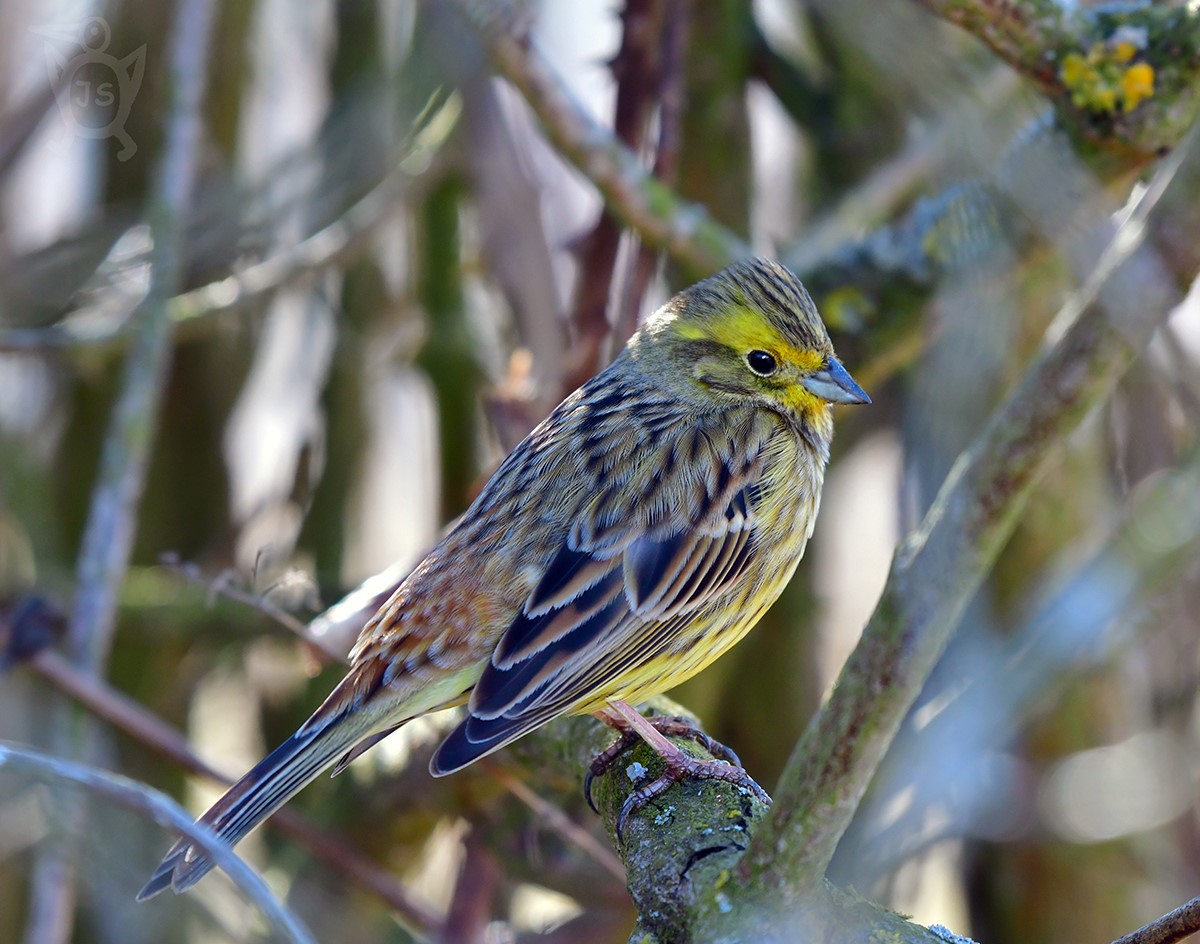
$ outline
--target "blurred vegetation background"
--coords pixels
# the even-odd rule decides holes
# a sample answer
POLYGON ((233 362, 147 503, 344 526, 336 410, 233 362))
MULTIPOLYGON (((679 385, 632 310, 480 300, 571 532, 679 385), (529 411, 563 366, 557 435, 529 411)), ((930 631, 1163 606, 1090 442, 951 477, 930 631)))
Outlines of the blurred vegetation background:
MULTIPOLYGON (((1145 197, 1157 155, 1182 138, 1190 102, 1162 104, 1176 124, 1157 141, 1131 122, 1170 91, 1154 56, 1194 57, 1195 14, 1183 4, 1149 4, 1163 33, 1098 9, 1093 44, 1036 72, 906 0, 764 0, 495 3, 225 0, 197 13, 212 29, 190 35, 203 71, 190 210, 161 221, 181 73, 172 32, 189 3, 8 3, 0 5, 0 643, 0 738, 98 765, 164 790, 199 812, 216 794, 195 760, 238 775, 300 724, 341 675, 286 619, 300 620, 335 656, 345 652, 370 607, 468 503, 495 463, 567 392, 606 363, 647 311, 748 248, 787 261, 810 285, 845 363, 876 400, 872 408, 841 412, 823 509, 807 558, 784 597, 738 650, 674 694, 769 787, 869 617, 899 538, 917 525, 952 464, 1087 286, 1145 197), (155 317, 164 325, 162 372, 126 433, 149 448, 143 495, 128 505, 131 548, 126 572, 117 527, 113 617, 81 617, 84 530, 95 526, 115 408, 155 317), (530 46, 496 47, 495 24, 528 32, 530 46), (156 306, 152 259, 174 279, 156 306), (384 575, 336 610, 324 609, 378 574, 384 575)), ((1178 905, 1200 884, 1197 814, 1197 420, 1200 415, 1200 317, 1187 299, 1103 407, 1065 444, 896 742, 834 864, 833 878, 897 909, 987 942, 1105 942, 1178 905)), ((445 718, 411 724, 334 781, 320 780, 293 802, 289 824, 261 831, 239 848, 321 941, 623 941, 634 921, 619 869, 572 776, 501 759, 434 782, 424 764, 445 718)), ((132 898, 173 837, 144 816, 0 763, 0 942, 257 941, 272 934, 223 874, 186 896, 136 905, 132 898)), ((1154 275, 1183 299, 1197 271, 1167 251, 1154 275)), ((1160 198, 1186 244, 1194 187, 1160 198)))

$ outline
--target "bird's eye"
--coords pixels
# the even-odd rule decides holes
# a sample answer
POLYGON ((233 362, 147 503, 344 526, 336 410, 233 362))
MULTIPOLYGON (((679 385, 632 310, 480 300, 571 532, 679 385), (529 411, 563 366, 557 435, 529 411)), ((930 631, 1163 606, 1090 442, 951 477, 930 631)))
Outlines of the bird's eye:
POLYGON ((778 366, 776 358, 768 352, 760 350, 753 350, 746 355, 746 361, 751 370, 760 376, 766 377, 774 373, 778 366))

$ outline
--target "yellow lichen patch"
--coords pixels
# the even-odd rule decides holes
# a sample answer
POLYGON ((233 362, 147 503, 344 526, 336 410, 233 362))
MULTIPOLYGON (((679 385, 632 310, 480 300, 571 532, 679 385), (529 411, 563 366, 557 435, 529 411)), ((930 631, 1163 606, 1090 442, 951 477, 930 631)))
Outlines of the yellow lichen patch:
POLYGON ((1138 51, 1137 47, 1131 42, 1127 40, 1123 40, 1116 43, 1113 47, 1113 53, 1112 57, 1114 61, 1122 63, 1130 61, 1137 55, 1138 51))
POLYGON ((1060 71, 1060 77, 1068 89, 1074 90, 1094 80, 1094 72, 1084 57, 1078 53, 1070 53, 1064 58, 1060 71))
POLYGON ((1132 62, 1140 54, 1141 48, 1127 37, 1094 44, 1085 55, 1075 51, 1064 56, 1059 71, 1059 77, 1077 107, 1099 113, 1111 113, 1120 109, 1128 113, 1154 94, 1154 68, 1147 62, 1132 62))
POLYGON ((1125 110, 1129 111, 1136 107, 1143 99, 1153 96, 1155 74, 1153 68, 1147 63, 1139 63, 1130 67, 1125 73, 1122 79, 1122 86, 1125 98, 1124 103, 1125 110))

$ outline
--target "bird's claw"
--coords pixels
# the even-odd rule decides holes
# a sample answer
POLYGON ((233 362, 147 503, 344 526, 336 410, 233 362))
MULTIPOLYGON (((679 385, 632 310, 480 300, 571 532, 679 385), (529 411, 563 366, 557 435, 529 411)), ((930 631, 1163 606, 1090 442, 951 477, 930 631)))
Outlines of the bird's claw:
POLYGON ((618 757, 628 749, 642 740, 635 732, 627 731, 621 733, 620 737, 607 748, 595 757, 590 766, 584 780, 583 790, 586 801, 593 812, 599 814, 592 792, 592 788, 595 778, 604 774, 618 757))

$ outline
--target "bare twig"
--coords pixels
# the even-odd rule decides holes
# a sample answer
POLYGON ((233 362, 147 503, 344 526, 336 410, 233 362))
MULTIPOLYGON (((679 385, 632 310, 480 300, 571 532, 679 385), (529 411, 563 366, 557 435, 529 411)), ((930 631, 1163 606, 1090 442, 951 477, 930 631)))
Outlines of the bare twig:
POLYGON ((63 781, 79 785, 90 793, 152 819, 156 823, 179 832, 214 860, 255 906, 259 908, 275 932, 296 944, 315 944, 315 939, 293 914, 275 898, 263 880, 234 854, 229 847, 206 826, 192 821, 191 816, 169 797, 139 782, 87 765, 51 757, 10 743, 0 742, 0 767, 54 783, 63 781))
POLYGON ((276 255, 234 273, 226 278, 178 296, 171 301, 171 315, 178 322, 186 322, 251 303, 274 292, 300 278, 315 274, 353 258, 383 224, 393 218, 397 207, 410 193, 415 178, 429 165, 432 155, 440 148, 456 125, 461 110, 459 100, 453 97, 446 100, 431 101, 416 123, 418 130, 403 146, 391 169, 378 185, 346 210, 339 219, 276 255))
POLYGON ((345 652, 335 648, 333 640, 313 633, 308 624, 294 616, 262 595, 242 588, 234 583, 235 575, 227 571, 214 578, 205 575, 196 563, 183 561, 173 554, 163 556, 161 564, 188 582, 206 589, 212 594, 243 604, 266 616, 296 637, 305 647, 308 652, 322 664, 339 662, 345 664, 345 652))
POLYGON ((624 883, 626 877, 624 868, 616 855, 590 832, 575 822, 559 807, 545 799, 516 777, 511 774, 499 764, 485 761, 490 776, 497 780, 538 817, 542 823, 556 832, 568 842, 575 845, 590 856, 603 868, 620 882, 624 883))
MULTIPOLYGON (((626 0, 622 16, 622 43, 610 67, 617 84, 613 126, 616 139, 634 155, 641 153, 654 103, 653 96, 659 84, 660 56, 657 48, 664 10, 663 0, 626 0)), ((601 352, 610 333, 608 313, 621 235, 620 225, 606 207, 602 207, 594 227, 578 244, 579 271, 572 321, 576 336, 572 368, 566 380, 564 393, 575 388, 595 373, 600 366, 601 352)))
POLYGON ((1111 944, 1174 944, 1200 931, 1200 897, 1196 897, 1173 911, 1133 932, 1117 939, 1111 944))
POLYGON ((491 913, 492 903, 500 878, 499 867, 492 854, 474 834, 468 834, 464 842, 464 854, 445 925, 437 944, 485 944, 485 934, 491 913))
POLYGON ((725 227, 713 220, 704 207, 688 203, 651 175, 634 154, 600 125, 565 91, 566 87, 523 32, 514 31, 514 14, 508 2, 482 4, 461 0, 459 7, 483 36, 500 73, 523 94, 559 151, 597 185, 611 211, 627 225, 635 229, 649 246, 664 250, 693 275, 706 275, 752 253, 750 247, 725 227))
POLYGON ((117 595, 125 573, 161 397, 170 358, 171 321, 167 307, 182 278, 182 222, 186 217, 200 153, 201 106, 207 71, 208 37, 214 10, 212 0, 188 0, 180 6, 172 42, 172 86, 175 90, 164 153, 148 211, 154 242, 152 283, 147 297, 136 317, 137 335, 128 359, 123 386, 114 408, 80 553, 77 591, 68 634, 68 650, 75 663, 97 669, 105 664, 110 646, 117 595))
MULTIPOLYGON (((659 105, 658 138, 653 171, 655 177, 669 187, 674 187, 678 176, 682 131, 682 112, 685 98, 684 79, 684 64, 687 41, 689 6, 688 0, 667 0, 659 77, 659 105)), ((658 259, 658 252, 638 240, 637 252, 618 307, 613 331, 612 348, 617 350, 624 345, 636 329, 641 305, 658 259)))

